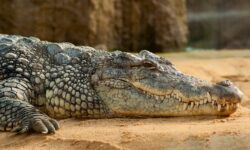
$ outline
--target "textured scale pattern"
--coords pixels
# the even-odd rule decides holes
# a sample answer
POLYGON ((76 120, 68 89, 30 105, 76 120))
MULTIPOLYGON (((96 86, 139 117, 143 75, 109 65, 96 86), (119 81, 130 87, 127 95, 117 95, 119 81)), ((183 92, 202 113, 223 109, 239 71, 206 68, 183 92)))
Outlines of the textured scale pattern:
POLYGON ((91 47, 83 47, 80 49, 71 44, 67 43, 58 44, 41 41, 38 39, 32 37, 28 38, 17 36, 0 35, 0 68, 0 104, 1 108, 0 119, 0 130, 11 130, 15 128, 22 132, 25 132, 29 130, 34 130, 46 133, 50 132, 54 132, 58 125, 54 120, 49 118, 48 116, 55 118, 66 118, 70 117, 87 118, 99 118, 107 115, 107 111, 103 104, 90 86, 90 76, 93 71, 90 61, 90 56, 93 50, 91 47), (36 116, 40 116, 40 120, 33 122, 26 121, 23 118, 29 115, 34 117, 36 116), (45 126, 50 130, 46 130, 45 126), (45 114, 41 112, 47 112, 45 114))
POLYGON ((144 50, 137 54, 133 54, 119 51, 111 52, 100 51, 90 47, 82 46, 78 46, 68 43, 53 43, 45 41, 41 41, 37 38, 5 35, 0 34, 0 130, 5 131, 15 131, 21 133, 30 131, 34 131, 46 134, 55 132, 59 127, 57 121, 51 118, 67 118, 71 117, 80 118, 133 117, 156 117, 202 115, 229 115, 236 111, 242 98, 243 94, 231 81, 224 81, 213 84, 201 79, 186 75, 177 70, 171 62, 148 51, 144 50))

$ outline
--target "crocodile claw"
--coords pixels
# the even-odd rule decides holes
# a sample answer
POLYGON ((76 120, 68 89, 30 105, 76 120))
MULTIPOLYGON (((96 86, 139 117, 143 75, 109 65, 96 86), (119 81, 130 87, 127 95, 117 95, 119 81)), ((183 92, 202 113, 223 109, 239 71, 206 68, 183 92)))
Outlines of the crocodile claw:
POLYGON ((56 120, 52 119, 47 116, 43 115, 38 115, 40 116, 36 116, 29 118, 25 118, 18 127, 13 130, 14 132, 21 133, 25 133, 30 131, 34 131, 38 133, 47 134, 54 134, 56 130, 58 130, 60 128, 58 122, 56 120))

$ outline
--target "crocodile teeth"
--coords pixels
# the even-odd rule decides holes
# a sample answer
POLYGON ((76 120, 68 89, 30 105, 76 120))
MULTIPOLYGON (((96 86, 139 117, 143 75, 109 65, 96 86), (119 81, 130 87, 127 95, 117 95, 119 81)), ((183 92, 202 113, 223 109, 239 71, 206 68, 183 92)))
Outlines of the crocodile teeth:
POLYGON ((221 104, 218 104, 217 109, 219 111, 221 111, 221 104))
POLYGON ((212 102, 212 100, 210 95, 207 91, 207 94, 208 102, 212 102))
POLYGON ((237 102, 236 107, 239 107, 241 105, 238 103, 237 102))
POLYGON ((204 103, 202 99, 199 103, 201 105, 204 103))
POLYGON ((194 102, 191 102, 190 107, 193 108, 194 106, 194 102))
POLYGON ((229 110, 230 106, 229 108, 229 104, 226 104, 226 109, 229 110))
POLYGON ((173 97, 176 95, 173 93, 171 93, 170 96, 173 97))
POLYGON ((156 100, 159 100, 159 96, 154 96, 156 100))
POLYGON ((186 104, 185 102, 183 105, 183 110, 186 110, 188 106, 187 102, 186 104))

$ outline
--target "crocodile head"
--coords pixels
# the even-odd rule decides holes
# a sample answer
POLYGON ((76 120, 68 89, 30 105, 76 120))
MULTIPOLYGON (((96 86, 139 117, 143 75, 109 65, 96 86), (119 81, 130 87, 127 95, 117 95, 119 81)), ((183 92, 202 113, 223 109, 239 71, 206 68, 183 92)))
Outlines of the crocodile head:
POLYGON ((131 54, 117 51, 105 56, 100 57, 94 61, 98 61, 96 71, 92 76, 92 82, 95 89, 98 94, 110 111, 115 116, 149 116, 153 117, 168 116, 202 115, 229 115, 234 112, 235 112, 242 98, 242 92, 231 82, 227 80, 213 84, 208 82, 182 73, 175 68, 172 63, 167 60, 144 50, 137 54, 131 54))

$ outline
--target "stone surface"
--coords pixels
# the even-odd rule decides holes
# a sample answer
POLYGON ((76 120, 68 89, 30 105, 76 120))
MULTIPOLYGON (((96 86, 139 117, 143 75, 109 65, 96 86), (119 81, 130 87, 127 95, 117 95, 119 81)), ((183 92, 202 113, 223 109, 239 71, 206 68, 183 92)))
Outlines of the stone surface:
POLYGON ((105 49, 120 49, 130 51, 138 51, 142 49, 148 49, 152 51, 166 51, 172 49, 180 49, 186 44, 186 32, 187 34, 185 15, 185 0, 144 0, 86 0, 42 0, 25 0, 21 1, 17 0, 1 0, 0 10, 0 33, 17 34, 28 36, 36 36, 44 40, 61 42, 66 41, 81 45, 87 45, 94 46, 105 49))

